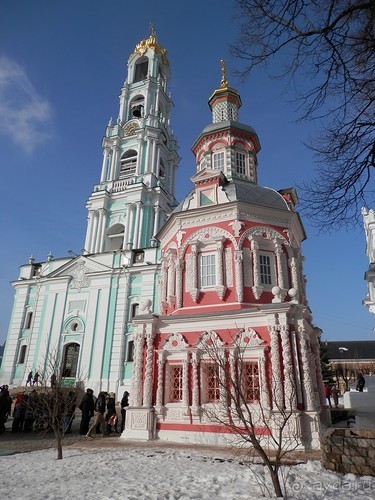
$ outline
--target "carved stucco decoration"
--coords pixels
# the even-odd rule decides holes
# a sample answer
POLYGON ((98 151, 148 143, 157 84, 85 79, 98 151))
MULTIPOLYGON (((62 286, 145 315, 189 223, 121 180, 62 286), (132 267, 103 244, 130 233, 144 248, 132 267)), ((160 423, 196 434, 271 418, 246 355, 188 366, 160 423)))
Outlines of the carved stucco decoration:
POLYGON ((253 329, 249 327, 238 332, 235 338, 235 344, 242 348, 248 348, 257 347, 263 344, 264 342, 260 337, 258 333, 253 329))
POLYGON ((288 240, 280 233, 273 229, 267 227, 261 226, 254 226, 254 227, 247 229, 242 235, 239 241, 239 247, 241 248, 246 237, 251 241, 255 238, 260 240, 260 238, 269 240, 273 242, 275 246, 278 244, 283 244, 288 254, 288 258, 292 257, 293 252, 290 244, 288 240))
POLYGON ((80 292, 82 288, 86 288, 90 285, 90 281, 86 275, 86 274, 91 271, 85 267, 85 262, 81 261, 78 266, 73 272, 73 278, 70 284, 70 288, 75 289, 77 289, 79 293, 80 292))
POLYGON ((181 333, 177 332, 176 332, 169 335, 162 345, 163 350, 179 350, 188 348, 189 346, 188 342, 185 339, 181 333))
POLYGON ((224 256, 225 264, 225 282, 227 287, 232 287, 233 285, 233 272, 232 253, 232 249, 230 248, 226 248, 225 251, 225 258, 224 256))
POLYGON ((217 239, 222 238, 229 239, 232 243, 235 249, 237 245, 235 238, 227 231, 222 228, 214 226, 210 226, 202 228, 196 231, 187 238, 180 250, 180 255, 184 255, 186 251, 188 245, 192 242, 197 240, 205 244, 216 241, 217 239))
POLYGON ((198 349, 200 349, 203 351, 208 351, 206 350, 210 348, 210 346, 214 346, 216 348, 223 348, 225 344, 221 339, 218 334, 214 331, 211 331, 207 332, 203 332, 200 336, 198 341, 196 345, 198 349))
POLYGON ((237 220, 228 224, 231 226, 234 233, 234 235, 237 239, 240 235, 240 232, 243 225, 245 225, 245 223, 241 221, 237 220))

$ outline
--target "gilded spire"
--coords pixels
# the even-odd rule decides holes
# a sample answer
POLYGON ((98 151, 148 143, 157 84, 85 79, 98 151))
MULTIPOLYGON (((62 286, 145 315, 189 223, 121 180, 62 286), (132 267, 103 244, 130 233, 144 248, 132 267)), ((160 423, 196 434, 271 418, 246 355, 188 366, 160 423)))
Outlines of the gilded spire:
POLYGON ((147 49, 152 49, 156 53, 161 53, 164 64, 169 64, 166 55, 167 51, 159 45, 157 40, 155 26, 151 20, 150 25, 151 35, 146 39, 141 40, 136 46, 133 53, 141 55, 144 55, 147 49))
POLYGON ((224 60, 222 58, 221 60, 221 68, 222 76, 220 86, 220 88, 228 88, 228 82, 226 78, 226 74, 227 72, 224 60))

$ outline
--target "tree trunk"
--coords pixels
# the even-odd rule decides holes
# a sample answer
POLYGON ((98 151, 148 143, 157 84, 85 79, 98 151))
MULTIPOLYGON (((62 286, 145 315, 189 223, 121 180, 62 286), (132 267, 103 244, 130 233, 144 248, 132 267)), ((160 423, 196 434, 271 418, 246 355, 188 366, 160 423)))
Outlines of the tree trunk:
POLYGON ((271 468, 270 471, 270 473, 274 489, 277 498, 282 498, 284 497, 280 483, 279 477, 277 471, 276 471, 271 468))
POLYGON ((61 459, 63 458, 62 443, 62 436, 60 430, 56 430, 58 431, 55 431, 56 442, 57 454, 57 459, 61 459))

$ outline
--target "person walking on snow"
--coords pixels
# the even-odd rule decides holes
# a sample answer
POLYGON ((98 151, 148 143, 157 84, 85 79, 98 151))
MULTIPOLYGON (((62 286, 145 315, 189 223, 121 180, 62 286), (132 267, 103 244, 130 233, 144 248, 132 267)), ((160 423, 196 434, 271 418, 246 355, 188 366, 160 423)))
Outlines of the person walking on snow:
POLYGON ((104 414, 106 409, 106 397, 108 396, 108 392, 103 391, 99 393, 95 406, 95 415, 94 420, 87 433, 85 437, 93 438, 91 431, 100 423, 101 425, 103 436, 107 433, 105 433, 106 426, 106 422, 104 418, 104 414))

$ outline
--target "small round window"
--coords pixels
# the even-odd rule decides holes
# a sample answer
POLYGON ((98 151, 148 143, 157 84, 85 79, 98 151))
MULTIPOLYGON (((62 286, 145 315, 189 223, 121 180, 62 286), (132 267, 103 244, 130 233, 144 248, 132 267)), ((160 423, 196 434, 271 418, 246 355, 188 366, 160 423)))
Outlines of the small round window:
POLYGON ((70 325, 70 330, 74 332, 77 332, 79 329, 79 323, 77 322, 72 322, 70 325))

